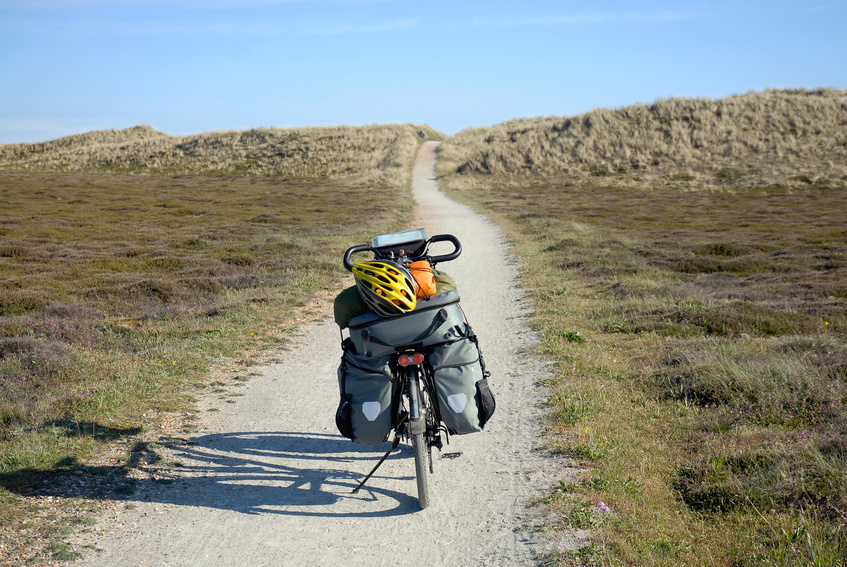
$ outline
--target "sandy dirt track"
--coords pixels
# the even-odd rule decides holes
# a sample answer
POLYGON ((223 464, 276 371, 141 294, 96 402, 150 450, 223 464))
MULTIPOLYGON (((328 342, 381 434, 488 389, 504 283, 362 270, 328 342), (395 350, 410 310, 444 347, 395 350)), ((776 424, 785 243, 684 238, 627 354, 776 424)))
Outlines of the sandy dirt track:
POLYGON ((185 445, 174 448, 173 458, 182 463, 172 484, 143 487, 111 513, 78 542, 102 549, 79 562, 86 565, 230 566, 305 565, 389 566, 423 560, 428 565, 532 565, 538 552, 550 548, 575 548, 579 534, 556 532, 538 533, 525 527, 537 519, 527 503, 568 474, 564 464, 538 450, 542 397, 535 383, 548 372, 542 363, 524 354, 537 338, 525 325, 526 308, 516 284, 517 271, 507 255, 501 231, 469 208, 454 202, 438 191, 433 169, 436 143, 423 145, 414 173, 413 189, 421 225, 431 234, 453 233, 463 242, 464 254, 456 261, 439 265, 457 279, 464 309, 480 340, 497 400, 497 411, 483 433, 452 437, 447 452, 462 451, 462 457, 435 461, 433 504, 422 512, 418 506, 411 446, 401 445, 359 494, 350 493, 388 446, 360 447, 337 434, 333 420, 338 400, 336 372, 341 353, 339 333, 328 301, 319 320, 302 326, 279 363, 265 367, 228 404, 215 397, 205 398, 202 428, 185 445))

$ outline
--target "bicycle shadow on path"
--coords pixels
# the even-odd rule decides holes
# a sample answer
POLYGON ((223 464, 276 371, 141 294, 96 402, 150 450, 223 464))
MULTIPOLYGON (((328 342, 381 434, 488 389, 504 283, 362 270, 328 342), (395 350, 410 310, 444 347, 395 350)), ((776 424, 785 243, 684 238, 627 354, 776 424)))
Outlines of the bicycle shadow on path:
MULTIPOLYGON (((166 452, 155 445, 137 444, 127 466, 77 468, 90 478, 95 486, 107 484, 118 488, 106 497, 117 502, 165 504, 202 509, 230 511, 250 515, 276 514, 286 516, 319 517, 385 517, 405 515, 421 511, 417 499, 411 494, 386 487, 405 481, 414 490, 414 475, 385 474, 394 462, 401 461, 407 466, 412 448, 402 445, 388 457, 382 466, 357 494, 351 493, 388 449, 389 443, 372 446, 357 445, 337 435, 293 432, 231 432, 198 436, 187 439, 174 439, 165 444, 166 452), (378 508, 361 506, 363 502, 374 502, 378 508)), ((74 487, 71 472, 46 477, 36 493, 47 496, 71 496, 92 497, 84 490, 68 491, 68 482, 74 487)))
MULTIPOLYGON (((173 476, 180 485, 162 493, 174 504, 228 509, 247 514, 276 514, 300 516, 345 517, 368 517, 401 515, 419 511, 417 499, 408 494, 385 488, 386 481, 397 482, 397 476, 380 475, 393 462, 411 457, 411 448, 402 446, 390 455, 381 468, 357 494, 351 493, 390 446, 385 444, 370 447, 357 445, 336 435, 289 432, 259 433, 258 432, 213 434, 192 438, 192 444, 178 447, 174 457, 184 461, 173 476), (370 501, 381 502, 380 511, 344 510, 344 501, 370 501)), ((399 478, 414 481, 414 475, 399 478)))

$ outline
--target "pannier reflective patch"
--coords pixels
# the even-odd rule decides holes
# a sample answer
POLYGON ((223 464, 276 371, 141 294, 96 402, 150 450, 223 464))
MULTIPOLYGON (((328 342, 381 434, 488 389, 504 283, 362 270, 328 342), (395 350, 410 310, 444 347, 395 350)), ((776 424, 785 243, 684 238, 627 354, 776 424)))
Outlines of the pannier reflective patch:
POLYGON ((365 402, 362 405, 362 411, 365 417, 370 421, 375 421, 379 415, 381 408, 380 402, 375 401, 365 402))
POLYGON ((467 397, 463 392, 458 394, 453 394, 448 396, 447 399, 449 407, 456 413, 462 413, 467 403, 467 397))

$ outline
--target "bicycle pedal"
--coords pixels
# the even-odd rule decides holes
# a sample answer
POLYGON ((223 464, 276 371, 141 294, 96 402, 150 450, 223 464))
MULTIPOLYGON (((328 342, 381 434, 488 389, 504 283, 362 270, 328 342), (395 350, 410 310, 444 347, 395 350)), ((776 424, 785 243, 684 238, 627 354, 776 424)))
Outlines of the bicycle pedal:
POLYGON ((462 452, 453 452, 449 453, 444 453, 440 456, 445 459, 454 459, 460 457, 462 454, 462 452))

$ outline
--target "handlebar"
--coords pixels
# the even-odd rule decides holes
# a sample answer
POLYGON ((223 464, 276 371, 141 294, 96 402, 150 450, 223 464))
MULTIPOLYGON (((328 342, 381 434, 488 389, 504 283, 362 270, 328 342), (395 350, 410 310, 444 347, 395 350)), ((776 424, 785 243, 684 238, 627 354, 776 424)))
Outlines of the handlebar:
POLYGON ((350 259, 353 254, 355 253, 371 251, 375 253, 377 252, 370 246, 368 245, 355 245, 347 250, 344 255, 343 260, 344 267, 349 271, 352 271, 352 267, 353 265, 350 259))
MULTIPOLYGON (((420 260, 425 258, 429 259, 433 266, 440 262, 452 261, 460 256, 462 252, 462 246, 459 240, 455 236, 446 234, 432 236, 414 257, 408 259, 414 261, 420 260), (454 250, 447 254, 429 257, 428 250, 430 245, 438 242, 451 242, 454 246, 454 250)), ((343 258, 343 265, 348 271, 352 271, 353 263, 351 259, 353 254, 364 252, 373 252, 375 259, 387 259, 383 255, 380 250, 369 245, 364 244, 350 247, 345 252, 343 258)))
POLYGON ((434 265, 440 262, 451 261, 459 257, 462 252, 462 246, 459 240, 455 236, 447 234, 437 235, 430 238, 426 245, 428 250, 429 245, 436 242, 451 242, 454 246, 454 251, 449 254, 431 257, 431 263, 434 265))

